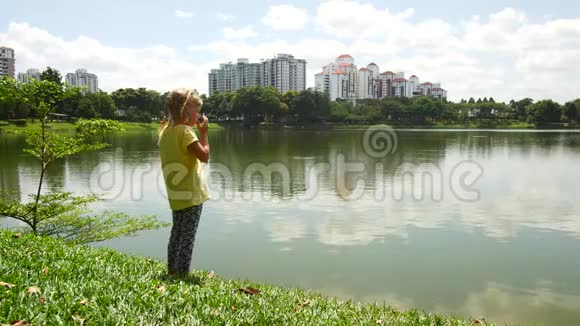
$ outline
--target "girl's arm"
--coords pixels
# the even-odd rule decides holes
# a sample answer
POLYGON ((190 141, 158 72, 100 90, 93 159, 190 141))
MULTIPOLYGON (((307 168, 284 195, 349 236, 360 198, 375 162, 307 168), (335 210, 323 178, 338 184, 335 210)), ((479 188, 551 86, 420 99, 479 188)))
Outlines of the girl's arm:
POLYGON ((200 136, 200 140, 194 142, 188 146, 189 152, 196 157, 203 163, 207 163, 209 159, 209 153, 210 153, 208 141, 208 119, 204 115, 204 121, 201 123, 197 122, 197 128, 199 132, 200 136))

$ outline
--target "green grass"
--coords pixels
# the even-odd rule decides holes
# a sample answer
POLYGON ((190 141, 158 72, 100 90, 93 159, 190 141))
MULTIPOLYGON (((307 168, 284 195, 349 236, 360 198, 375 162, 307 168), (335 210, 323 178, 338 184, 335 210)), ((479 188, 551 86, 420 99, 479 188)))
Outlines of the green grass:
POLYGON ((22 320, 34 324, 77 324, 83 322, 90 325, 112 324, 135 325, 225 325, 310 325, 314 324, 347 325, 473 325, 475 322, 415 311, 400 311, 388 306, 355 304, 296 289, 290 289, 238 280, 227 280, 218 276, 210 277, 206 271, 195 271, 186 281, 167 277, 165 273, 166 267, 163 262, 145 258, 125 255, 110 249, 71 245, 52 238, 43 238, 27 234, 17 237, 13 231, 0 230, 0 281, 8 284, 0 283, 0 324, 22 320), (243 293, 238 290, 249 286, 258 289, 262 292, 256 296, 243 293))
MULTIPOLYGON (((159 126, 158 122, 147 123, 125 122, 121 122, 122 125, 126 132, 145 131, 156 131, 159 126)), ((18 126, 13 124, 5 125, 0 126, 0 129, 8 131, 40 130, 40 122, 36 121, 34 122, 29 122, 24 126, 18 126)), ((48 124, 50 130, 56 132, 74 132, 77 126, 73 123, 63 122, 53 122, 48 124)), ((209 123, 209 130, 214 130, 223 129, 223 127, 218 124, 214 123, 209 123)))

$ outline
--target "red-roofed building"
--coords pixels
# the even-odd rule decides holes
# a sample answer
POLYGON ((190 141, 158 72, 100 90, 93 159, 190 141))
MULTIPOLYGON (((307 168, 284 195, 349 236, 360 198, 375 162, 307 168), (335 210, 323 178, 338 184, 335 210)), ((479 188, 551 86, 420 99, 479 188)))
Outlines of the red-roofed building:
POLYGON ((430 95, 434 97, 440 99, 438 100, 443 100, 447 98, 447 91, 439 87, 438 87, 431 89, 431 93, 430 95))
POLYGON ((354 65, 354 61, 353 57, 347 54, 343 54, 339 56, 338 56, 336 60, 336 63, 340 64, 344 63, 348 63, 349 64, 354 65))

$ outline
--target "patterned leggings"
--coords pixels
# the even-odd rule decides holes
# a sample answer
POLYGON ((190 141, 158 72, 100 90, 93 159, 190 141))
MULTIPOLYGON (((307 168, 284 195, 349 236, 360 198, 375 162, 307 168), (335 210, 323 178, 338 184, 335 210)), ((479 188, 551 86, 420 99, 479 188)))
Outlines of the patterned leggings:
POLYGON ((185 274, 189 273, 196 232, 202 210, 202 204, 199 205, 172 212, 173 221, 173 225, 171 230, 171 234, 168 245, 168 272, 171 274, 185 274))

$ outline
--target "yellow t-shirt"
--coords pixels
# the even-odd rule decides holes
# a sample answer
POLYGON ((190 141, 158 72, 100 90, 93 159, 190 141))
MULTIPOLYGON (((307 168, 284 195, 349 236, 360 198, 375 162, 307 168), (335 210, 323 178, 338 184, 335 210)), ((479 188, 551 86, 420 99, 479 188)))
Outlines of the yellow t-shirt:
POLYGON ((169 126, 162 130, 159 136, 160 155, 163 174, 170 206, 171 210, 178 210, 201 204, 209 198, 206 184, 202 177, 201 164, 198 158, 188 151, 188 146, 199 139, 191 127, 184 125, 178 125, 173 127, 169 126))

